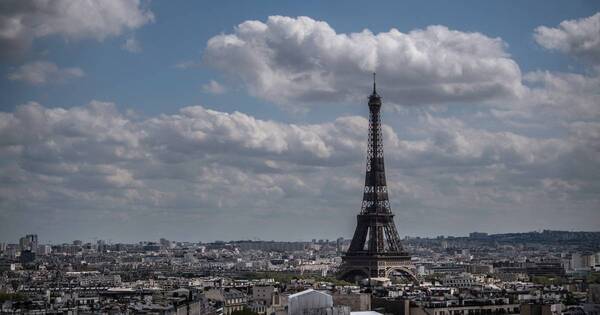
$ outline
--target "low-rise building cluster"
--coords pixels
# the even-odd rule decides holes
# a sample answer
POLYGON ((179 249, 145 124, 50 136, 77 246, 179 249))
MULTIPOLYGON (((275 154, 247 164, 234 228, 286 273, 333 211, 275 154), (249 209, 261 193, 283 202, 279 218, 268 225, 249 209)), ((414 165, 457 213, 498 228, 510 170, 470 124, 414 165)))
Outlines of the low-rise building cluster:
POLYGON ((492 236, 482 233, 473 233, 468 237, 406 238, 403 242, 412 255, 417 282, 401 277, 365 279, 355 284, 337 280, 336 274, 349 241, 344 239, 304 242, 246 241, 205 243, 175 242, 164 239, 134 244, 116 244, 104 241, 86 242, 77 240, 67 244, 40 244, 37 235, 31 234, 20 239, 18 244, 0 243, 0 313, 163 314, 263 314, 268 315, 299 314, 350 314, 364 312, 407 315, 570 314, 600 314, 600 245, 595 237, 585 236, 592 241, 578 240, 553 231, 545 231, 531 235, 492 236))

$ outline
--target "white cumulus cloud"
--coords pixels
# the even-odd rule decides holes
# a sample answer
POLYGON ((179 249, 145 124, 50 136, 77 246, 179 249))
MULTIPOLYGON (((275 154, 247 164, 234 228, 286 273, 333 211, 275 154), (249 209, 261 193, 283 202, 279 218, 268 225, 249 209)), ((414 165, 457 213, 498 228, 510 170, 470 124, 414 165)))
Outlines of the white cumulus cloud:
POLYGON ((226 92, 226 87, 222 85, 218 82, 214 80, 210 80, 207 84, 202 85, 202 90, 207 93, 216 94, 222 94, 226 92))
MULTIPOLYGON (((267 221, 271 226, 287 225, 286 235, 293 238, 324 229, 335 235, 349 235, 360 204, 368 122, 365 117, 343 116, 329 122, 314 124, 298 124, 259 119, 241 112, 223 112, 200 106, 185 107, 175 113, 146 117, 134 117, 122 114, 114 104, 94 101, 87 105, 70 108, 49 108, 33 102, 19 106, 12 112, 0 112, 0 215, 6 223, 30 220, 47 223, 57 216, 71 223, 91 217, 108 224, 82 225, 82 233, 96 233, 105 228, 120 236, 135 239, 137 234, 127 235, 131 225, 121 229, 112 220, 117 214, 152 225, 161 224, 167 232, 177 234, 180 226, 190 222, 208 238, 246 237, 267 221), (212 230, 215 225, 230 227, 226 231, 212 230), (284 223, 292 221, 300 223, 292 228, 284 223)), ((469 218, 471 226, 482 226, 501 217, 520 228, 532 228, 532 217, 549 218, 543 224, 559 224, 564 216, 559 210, 568 207, 575 226, 587 227, 597 216, 599 169, 598 140, 600 125, 596 122, 574 122, 558 135, 543 137, 502 130, 488 130, 470 126, 464 120, 414 111, 417 128, 384 126, 386 167, 393 206, 405 233, 423 233, 422 228, 411 230, 424 215, 435 219, 428 223, 429 233, 436 233, 454 218, 469 218)), ((285 235, 273 230, 264 232, 271 237, 285 235)), ((460 233, 465 226, 458 225, 453 233, 460 233)), ((1 233, 18 233, 11 229, 1 233)))
POLYGON ((22 81, 34 85, 42 85, 51 82, 63 82, 70 79, 84 76, 84 71, 81 69, 76 67, 62 68, 53 63, 45 61, 35 61, 23 65, 8 75, 8 79, 15 81, 22 81))
POLYGON ((270 16, 266 22, 246 21, 237 26, 232 34, 217 35, 208 41, 203 58, 206 63, 240 80, 252 94, 276 103, 295 103, 330 102, 362 98, 371 84, 371 73, 375 71, 381 79, 379 86, 388 101, 405 105, 456 102, 483 101, 518 96, 522 92, 520 68, 504 49, 506 45, 501 39, 488 37, 480 33, 451 30, 444 26, 433 26, 404 33, 396 29, 376 34, 366 30, 356 33, 338 33, 325 22, 305 17, 294 18, 281 16, 270 16))
POLYGON ((591 16, 575 20, 566 20, 561 22, 558 27, 552 27, 540 26, 535 29, 534 37, 537 43, 548 49, 556 50, 592 63, 597 65, 600 64, 600 12, 591 16))
POLYGON ((117 36, 128 30, 136 29, 154 20, 154 16, 151 11, 143 7, 140 0, 108 0, 104 1, 82 0, 9 0, 0 2, 0 57, 14 56, 25 51, 36 38, 56 35, 71 39, 77 39, 92 38, 100 41, 111 36, 117 36))
POLYGON ((600 117, 600 81, 600 77, 598 73, 594 73, 590 75, 585 75, 573 73, 566 73, 543 71, 536 71, 525 74, 524 81, 533 85, 533 86, 522 100, 521 109, 530 108, 537 116, 552 116, 571 119, 591 119, 600 117))
POLYGON ((134 37, 130 37, 125 41, 121 47, 123 49, 131 53, 138 53, 142 51, 142 47, 140 42, 134 37))

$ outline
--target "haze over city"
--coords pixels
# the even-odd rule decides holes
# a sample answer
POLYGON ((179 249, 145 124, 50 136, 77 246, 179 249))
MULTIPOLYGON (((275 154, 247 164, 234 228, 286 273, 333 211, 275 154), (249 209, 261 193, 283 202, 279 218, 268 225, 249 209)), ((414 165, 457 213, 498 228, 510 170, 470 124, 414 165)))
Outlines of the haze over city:
POLYGON ((381 109, 389 198, 399 236, 466 235, 474 231, 498 233, 540 230, 599 231, 600 215, 600 1, 459 2, 381 1, 214 2, 120 1, 1 1, 0 6, 0 241, 14 242, 27 233, 36 233, 45 243, 100 239, 127 242, 164 239, 194 241, 233 240, 298 240, 352 238, 363 196, 369 110, 366 99, 372 90, 372 73, 377 72, 377 91, 384 101, 381 109))

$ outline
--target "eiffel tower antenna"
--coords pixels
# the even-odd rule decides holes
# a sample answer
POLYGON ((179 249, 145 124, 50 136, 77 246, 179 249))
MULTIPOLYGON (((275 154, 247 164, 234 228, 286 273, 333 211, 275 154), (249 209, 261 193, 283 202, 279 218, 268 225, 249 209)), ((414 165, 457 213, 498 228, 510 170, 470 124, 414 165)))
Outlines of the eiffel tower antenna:
POLYGON ((376 74, 377 73, 373 72, 373 94, 377 94, 376 91, 376 74))

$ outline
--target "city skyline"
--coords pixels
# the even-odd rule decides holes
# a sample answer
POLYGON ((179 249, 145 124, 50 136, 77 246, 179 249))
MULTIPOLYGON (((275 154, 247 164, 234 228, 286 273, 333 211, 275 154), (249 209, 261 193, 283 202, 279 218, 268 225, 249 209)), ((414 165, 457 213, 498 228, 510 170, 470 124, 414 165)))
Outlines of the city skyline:
MULTIPOLYGON (((352 238, 337 237, 335 238, 327 238, 315 236, 311 239, 297 239, 289 240, 267 239, 253 238, 255 239, 229 239, 193 240, 175 239, 167 237, 162 237, 155 239, 146 239, 130 240, 130 241, 99 237, 85 238, 76 238, 68 240, 44 240, 43 235, 39 235, 34 232, 26 232, 27 234, 21 235, 15 239, 4 239, 0 240, 0 244, 9 245, 19 245, 20 241, 28 237, 32 236, 36 238, 36 244, 53 246, 58 245, 71 245, 75 243, 82 245, 88 244, 93 245, 100 243, 108 245, 129 244, 146 244, 159 243, 162 241, 168 241, 172 243, 191 244, 223 244, 252 242, 261 243, 314 243, 318 244, 323 243, 334 243, 339 240, 345 242, 349 245, 352 238)), ((529 231, 498 233, 489 233, 481 231, 473 231, 467 232, 463 235, 440 235, 430 236, 408 235, 400 235, 401 241, 428 240, 434 240, 438 241, 443 240, 453 241, 472 238, 477 239, 482 237, 492 239, 496 237, 504 237, 517 235, 521 238, 531 235, 543 236, 547 233, 572 234, 577 235, 586 234, 596 237, 600 231, 570 231, 548 230, 539 230, 535 231, 529 231)))
POLYGON ((219 4, 183 3, 179 5, 144 1, 53 3, 30 2, 26 7, 9 1, 0 6, 0 114, 0 241, 13 241, 28 233, 38 234, 41 241, 66 242, 76 239, 114 239, 123 242, 165 239, 197 241, 256 239, 284 241, 351 238, 361 206, 368 127, 367 97, 371 92, 371 74, 377 71, 377 90, 384 100, 382 124, 390 202, 400 236, 466 235, 471 232, 503 233, 542 230, 599 231, 600 214, 600 3, 594 1, 506 3, 381 2, 364 13, 365 2, 251 4, 226 2, 219 4))

